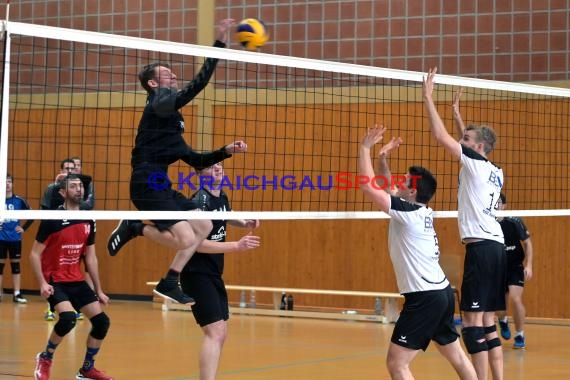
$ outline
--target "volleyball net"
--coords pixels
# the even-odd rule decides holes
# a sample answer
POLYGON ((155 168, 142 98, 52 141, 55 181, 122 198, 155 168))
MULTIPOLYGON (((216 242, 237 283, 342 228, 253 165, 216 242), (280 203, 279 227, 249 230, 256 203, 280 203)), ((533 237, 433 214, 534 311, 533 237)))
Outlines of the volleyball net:
MULTIPOLYGON (((421 93, 423 73, 404 71, 177 43, 4 21, 2 124, 0 147, 0 178, 8 172, 14 177, 14 192, 27 198, 32 207, 37 209, 45 188, 56 178, 61 160, 77 155, 82 159, 84 173, 93 176, 96 192, 95 211, 82 211, 80 217, 99 219, 181 219, 170 212, 137 213, 129 198, 131 152, 147 95, 136 78, 142 66, 158 61, 168 63, 178 78, 179 87, 191 80, 206 56, 221 59, 208 87, 181 111, 185 119, 184 140, 198 152, 217 149, 237 139, 248 143, 248 153, 235 155, 223 162, 225 177, 220 187, 230 195, 235 218, 250 217, 265 219, 368 218, 384 217, 360 192, 357 162, 360 142, 367 128, 380 123, 389 128, 385 140, 400 135, 405 143, 388 158, 392 173, 404 175, 410 165, 423 165, 435 174, 439 188, 430 205, 440 217, 455 217, 459 165, 430 135, 421 93)), ((449 132, 453 135, 452 104, 453 94, 462 87, 461 114, 466 123, 491 125, 495 130, 499 141, 489 158, 504 169, 510 215, 570 215, 569 142, 570 89, 437 75, 434 98, 449 132)), ((173 187, 188 196, 202 185, 193 168, 179 161, 167 173, 173 187)), ((61 218, 57 211, 32 211, 8 211, 5 216, 27 219, 61 218)), ((0 189, 0 201, 4 203, 6 189, 0 189)), ((191 217, 210 219, 209 215, 195 214, 191 217)))

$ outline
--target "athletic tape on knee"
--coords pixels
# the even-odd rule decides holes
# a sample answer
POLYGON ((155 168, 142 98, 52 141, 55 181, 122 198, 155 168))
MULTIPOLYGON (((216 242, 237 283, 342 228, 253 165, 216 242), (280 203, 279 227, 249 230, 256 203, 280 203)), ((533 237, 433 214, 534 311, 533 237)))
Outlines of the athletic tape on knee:
POLYGON ((75 312, 71 312, 67 311, 68 312, 63 312, 59 314, 58 322, 54 325, 54 331, 58 336, 63 337, 71 331, 75 327, 76 321, 76 316, 75 312))
POLYGON ((490 340, 487 340, 488 351, 489 350, 491 350, 497 347, 499 347, 501 346, 501 342, 499 338, 497 337, 490 340))
POLYGON ((12 262, 10 263, 11 267, 11 270, 12 274, 20 274, 20 262, 12 262))
POLYGON ((497 325, 492 325, 490 326, 485 326, 484 329, 484 333, 486 334, 490 334, 497 331, 496 326, 497 325))
POLYGON ((90 319, 92 327, 90 334, 93 338, 100 340, 104 339, 107 333, 110 326, 110 319, 103 311, 90 319))
POLYGON ((462 337, 467 350, 469 354, 474 354, 485 351, 488 351, 488 347, 487 342, 485 338, 484 327, 466 327, 462 329, 462 337))

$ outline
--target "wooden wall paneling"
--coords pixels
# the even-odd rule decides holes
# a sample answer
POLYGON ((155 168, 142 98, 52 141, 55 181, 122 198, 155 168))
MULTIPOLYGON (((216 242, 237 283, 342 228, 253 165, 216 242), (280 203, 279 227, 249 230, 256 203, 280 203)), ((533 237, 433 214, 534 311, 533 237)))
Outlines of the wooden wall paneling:
MULTIPOLYGON (((258 250, 236 255, 227 255, 227 283, 341 289, 395 291, 395 281, 386 246, 386 220, 372 221, 265 221, 259 232, 265 245, 258 250)), ((97 193, 106 209, 128 209, 132 207, 128 198, 129 161, 140 109, 107 110, 76 111, 58 110, 16 110, 11 135, 15 152, 27 145, 26 156, 15 153, 9 166, 18 174, 18 189, 25 188, 26 197, 36 205, 45 186, 54 177, 60 158, 77 153, 89 157, 85 170, 96 177, 97 193), (74 126, 70 131, 62 130, 58 120, 74 126)), ((255 154, 239 155, 231 159, 234 173, 248 174, 244 168, 253 168, 256 174, 270 174, 289 162, 277 153, 290 150, 302 155, 310 152, 311 144, 297 137, 329 136, 336 141, 347 141, 346 155, 353 154, 358 147, 361 129, 354 131, 327 126, 331 115, 315 107, 301 119, 295 105, 269 107, 259 114, 276 113, 276 122, 247 123, 240 115, 247 115, 246 107, 216 107, 216 115, 223 116, 226 111, 237 115, 234 123, 223 125, 216 119, 214 125, 214 147, 228 143, 215 132, 222 128, 226 136, 243 136, 250 145, 252 153, 258 150, 265 152, 261 162, 255 154), (262 144, 266 138, 272 138, 275 145, 266 147, 262 144)), ((528 316, 566 318, 570 317, 570 305, 565 298, 562 286, 568 281, 567 234, 570 218, 526 218, 535 246, 534 276, 525 290, 528 316)), ((117 222, 99 221, 97 242, 103 283, 108 293, 148 295, 147 280, 155 280, 164 274, 175 253, 141 238, 132 242, 115 258, 108 257, 105 251, 106 238, 117 222)), ((561 205, 567 204, 567 198, 545 191, 529 194, 517 193, 517 185, 526 179, 517 176, 522 150, 531 149, 528 141, 544 118, 532 118, 533 128, 520 128, 513 132, 514 124, 524 124, 517 109, 525 107, 524 102, 509 105, 513 110, 497 127, 498 135, 510 137, 499 141, 499 145, 518 143, 517 149, 501 150, 501 161, 513 163, 505 165, 506 178, 513 177, 506 185, 514 200, 522 202, 553 198, 561 205)), ((430 142, 429 137, 418 125, 414 133, 407 132, 405 138, 406 153, 418 152, 420 165, 430 160, 434 173, 451 173, 450 181, 454 182, 459 167, 447 154, 430 142)), ((229 195, 235 202, 248 196, 247 210, 269 209, 269 202, 288 196, 287 202, 303 203, 305 194, 250 191, 246 194, 237 192, 229 195)), ((436 224, 443 253, 462 254, 462 247, 458 243, 457 228, 455 219, 439 219, 436 224)), ((551 165, 545 172, 544 188, 556 189, 558 175, 568 161, 567 155, 541 157, 534 152, 532 157, 537 167, 545 168, 544 161, 551 165)), ((401 125, 420 122, 416 116, 421 113, 421 102, 407 107, 382 104, 374 107, 394 107, 390 114, 401 125)), ((334 160, 314 159, 311 163, 313 171, 333 172, 346 168, 356 169, 356 162, 338 158, 334 160)), ((26 263, 37 223, 25 237, 23 288, 38 289, 26 263)), ((545 129, 540 136, 545 142, 568 137, 567 128, 545 129)), ((339 301, 316 296, 307 297, 297 301, 303 304, 334 306, 339 301)), ((451 189, 436 195, 449 198, 450 204, 456 203, 455 183, 446 184, 445 176, 440 187, 451 189)), ((399 156, 394 164, 398 171, 405 170, 408 161, 399 156)), ((347 305, 354 301, 354 307, 365 307, 362 300, 346 299, 347 305)), ((339 193, 329 198, 341 201, 346 194, 339 193)), ((239 236, 239 232, 231 228, 230 237, 239 236)), ((5 284, 10 284, 10 274, 5 272, 5 284)), ((335 149, 334 144, 323 149, 335 149)))

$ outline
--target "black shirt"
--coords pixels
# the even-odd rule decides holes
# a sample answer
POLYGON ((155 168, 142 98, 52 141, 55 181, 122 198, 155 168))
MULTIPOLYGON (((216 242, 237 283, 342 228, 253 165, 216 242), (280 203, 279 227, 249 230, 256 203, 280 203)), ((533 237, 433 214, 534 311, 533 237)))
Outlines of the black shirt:
MULTIPOLYGON (((224 253, 211 254, 207 254, 196 252, 183 269, 184 272, 195 272, 220 276, 223 274, 224 264, 224 253)), ((192 196, 192 198, 202 211, 231 211, 228 197, 222 190, 217 198, 205 189, 201 189, 192 196)), ((226 238, 226 220, 212 220, 213 227, 207 239, 212 241, 225 242, 226 238)))
MULTIPOLYGON (((40 209, 45 210, 57 210, 60 206, 64 204, 64 199, 60 192, 59 183, 51 183, 46 189, 40 201, 40 209)), ((76 174, 82 182, 84 187, 84 199, 81 203, 80 208, 82 210, 92 210, 94 206, 94 190, 92 176, 81 174, 76 174)))
POLYGON ((521 241, 527 240, 530 236, 529 232, 521 219, 517 217, 505 217, 499 222, 503 231, 505 242, 507 256, 507 260, 509 267, 514 265, 518 266, 522 265, 525 257, 525 253, 521 243, 521 241))
MULTIPOLYGON (((207 58, 197 76, 180 91, 168 88, 161 88, 149 94, 139 125, 132 154, 131 165, 134 167, 152 165, 157 168, 161 168, 165 171, 169 165, 179 160, 184 161, 189 165, 198 169, 212 165, 231 156, 222 148, 211 153, 199 154, 187 145, 183 137, 184 127, 184 119, 179 109, 190 102, 208 83, 216 67, 218 59, 212 58, 207 58)), ((213 47, 225 47, 224 42, 216 41, 213 47)))

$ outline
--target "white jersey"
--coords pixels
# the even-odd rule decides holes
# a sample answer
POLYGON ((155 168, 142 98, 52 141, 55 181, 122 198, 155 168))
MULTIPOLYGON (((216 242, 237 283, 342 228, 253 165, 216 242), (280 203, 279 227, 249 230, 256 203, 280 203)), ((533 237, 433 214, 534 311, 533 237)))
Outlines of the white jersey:
POLYGON ((401 294, 423 291, 445 289, 449 283, 439 263, 439 250, 437 238, 433 225, 433 213, 432 209, 420 204, 413 204, 400 198, 391 195, 391 202, 389 214, 391 218, 389 226, 389 250, 396 276, 398 287, 401 294))
POLYGON ((460 144, 462 152, 460 161, 462 165, 459 175, 458 202, 458 225, 461 239, 474 238, 493 240, 504 244, 503 233, 500 224, 496 221, 495 208, 499 198, 504 179, 502 170, 484 157, 473 150, 460 144))

